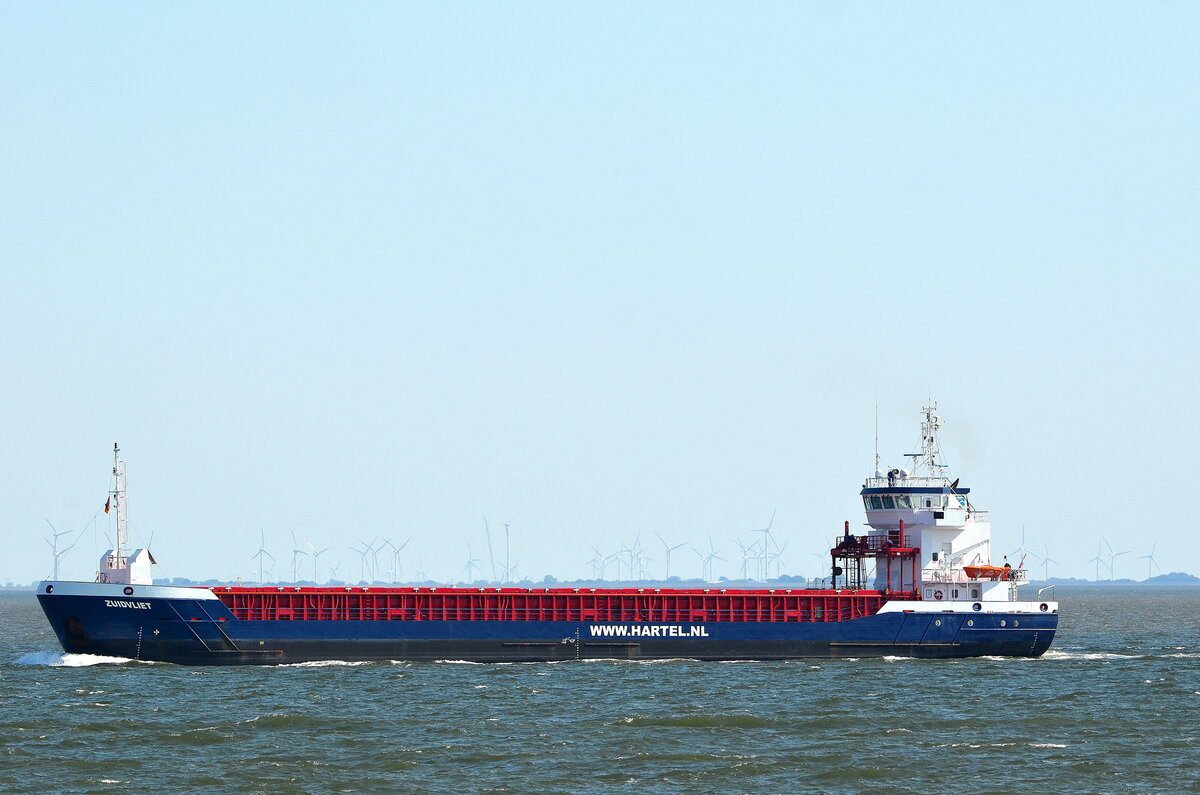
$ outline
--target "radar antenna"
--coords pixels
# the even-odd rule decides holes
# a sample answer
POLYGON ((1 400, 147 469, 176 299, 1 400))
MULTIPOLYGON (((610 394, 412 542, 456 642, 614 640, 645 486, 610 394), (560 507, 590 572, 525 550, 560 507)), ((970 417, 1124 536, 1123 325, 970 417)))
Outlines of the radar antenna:
POLYGON ((924 416, 921 426, 922 439, 920 453, 906 453, 906 457, 913 459, 914 475, 926 474, 931 477, 947 478, 946 466, 937 462, 941 452, 938 440, 937 433, 941 426, 941 419, 937 412, 937 402, 931 401, 922 409, 924 416))

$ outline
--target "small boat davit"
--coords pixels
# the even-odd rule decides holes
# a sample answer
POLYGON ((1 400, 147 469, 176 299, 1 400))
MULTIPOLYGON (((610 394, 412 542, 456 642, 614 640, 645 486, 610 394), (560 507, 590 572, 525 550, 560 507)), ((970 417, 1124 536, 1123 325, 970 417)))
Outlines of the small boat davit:
POLYGON ((921 447, 906 468, 877 469, 861 488, 868 530, 852 535, 848 521, 831 549, 828 588, 576 588, 328 586, 190 587, 153 584, 154 557, 144 548, 128 551, 126 469, 116 445, 109 503, 116 509, 116 544, 102 556, 95 582, 44 580, 36 591, 40 603, 65 652, 201 665, 276 664, 323 660, 389 660, 552 661, 593 658, 735 660, 901 656, 935 658, 1042 655, 1052 643, 1058 623, 1058 602, 1020 596, 1027 570, 991 564, 989 515, 973 507, 968 489, 951 480, 936 438, 941 422, 934 404, 923 409, 921 447))

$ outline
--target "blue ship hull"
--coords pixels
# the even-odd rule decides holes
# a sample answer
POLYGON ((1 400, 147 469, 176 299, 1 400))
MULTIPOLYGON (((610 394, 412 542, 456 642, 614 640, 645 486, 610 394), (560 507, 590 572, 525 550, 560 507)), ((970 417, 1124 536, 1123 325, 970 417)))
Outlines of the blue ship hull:
POLYGON ((842 621, 774 622, 711 621, 702 623, 601 623, 582 621, 239 620, 220 600, 136 596, 74 595, 41 589, 38 598, 65 651, 194 665, 281 664, 331 659, 357 661, 454 659, 483 662, 688 658, 703 660, 753 660, 898 656, 930 658, 989 656, 1037 657, 1046 651, 1054 637, 1058 620, 1057 612, 895 611, 842 621))

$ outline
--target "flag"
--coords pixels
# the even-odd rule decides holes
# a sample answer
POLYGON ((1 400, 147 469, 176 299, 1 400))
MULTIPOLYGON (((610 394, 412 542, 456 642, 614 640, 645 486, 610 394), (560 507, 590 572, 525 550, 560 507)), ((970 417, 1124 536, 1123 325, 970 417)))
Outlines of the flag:
POLYGON ((110 506, 111 496, 108 500, 107 498, 104 507, 104 511, 107 515, 110 511, 110 506))

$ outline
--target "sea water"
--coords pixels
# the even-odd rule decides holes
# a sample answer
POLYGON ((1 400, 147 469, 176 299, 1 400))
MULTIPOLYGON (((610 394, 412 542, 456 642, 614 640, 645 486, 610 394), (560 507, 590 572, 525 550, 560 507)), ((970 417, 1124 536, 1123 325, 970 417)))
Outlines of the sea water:
POLYGON ((841 792, 1176 792, 1200 790, 1200 588, 1060 588, 1061 626, 1053 648, 1041 659, 918 660, 903 658, 722 663, 597 661, 547 664, 391 663, 309 663, 279 667, 198 668, 62 654, 31 591, 0 594, 0 791, 77 792, 145 791, 598 793, 611 791, 744 793, 841 792))

